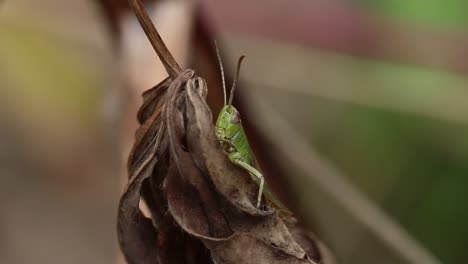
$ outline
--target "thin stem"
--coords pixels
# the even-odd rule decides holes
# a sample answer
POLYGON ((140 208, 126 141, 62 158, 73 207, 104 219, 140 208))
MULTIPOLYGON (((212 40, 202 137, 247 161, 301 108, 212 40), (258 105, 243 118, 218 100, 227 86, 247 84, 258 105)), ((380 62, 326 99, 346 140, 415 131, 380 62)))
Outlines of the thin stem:
POLYGON ((129 0, 130 5, 134 11, 138 19, 140 24, 148 38, 155 51, 162 62, 171 79, 175 79, 179 74, 182 70, 168 49, 151 20, 144 7, 140 0, 129 0))

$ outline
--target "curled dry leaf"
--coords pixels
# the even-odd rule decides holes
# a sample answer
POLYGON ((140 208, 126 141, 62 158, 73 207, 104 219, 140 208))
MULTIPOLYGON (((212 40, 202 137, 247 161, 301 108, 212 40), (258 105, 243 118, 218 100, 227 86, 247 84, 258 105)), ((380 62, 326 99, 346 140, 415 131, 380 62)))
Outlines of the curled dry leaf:
POLYGON ((217 141, 214 131, 211 112, 206 102, 207 86, 203 79, 196 76, 192 70, 185 70, 172 80, 168 78, 143 94, 144 102, 138 113, 138 120, 141 125, 136 134, 135 143, 128 160, 129 183, 122 196, 119 207, 118 224, 119 243, 128 263, 320 263, 329 264, 336 263, 330 258, 325 258, 326 252, 318 242, 297 227, 287 226, 279 217, 275 210, 266 206, 260 210, 255 207, 257 186, 246 172, 230 162, 217 141), (143 197, 151 212, 151 219, 146 218, 139 209, 140 194, 143 197))

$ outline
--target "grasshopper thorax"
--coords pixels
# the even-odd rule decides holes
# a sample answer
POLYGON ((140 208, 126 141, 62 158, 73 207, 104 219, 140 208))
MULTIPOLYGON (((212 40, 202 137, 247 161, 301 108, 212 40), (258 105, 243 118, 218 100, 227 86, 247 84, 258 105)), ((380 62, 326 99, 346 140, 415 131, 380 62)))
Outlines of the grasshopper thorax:
POLYGON ((225 105, 221 110, 218 117, 216 124, 216 133, 217 137, 221 140, 226 139, 232 139, 241 129, 241 121, 240 114, 234 106, 230 105, 225 105))

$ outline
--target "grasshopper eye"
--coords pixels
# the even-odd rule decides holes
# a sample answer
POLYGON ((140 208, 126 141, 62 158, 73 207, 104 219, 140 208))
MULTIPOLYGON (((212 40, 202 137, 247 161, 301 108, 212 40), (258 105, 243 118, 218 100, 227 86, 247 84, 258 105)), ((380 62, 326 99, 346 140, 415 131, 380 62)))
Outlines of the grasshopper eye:
POLYGON ((240 115, 238 111, 234 110, 232 114, 230 122, 233 124, 236 124, 240 123, 241 120, 240 115))

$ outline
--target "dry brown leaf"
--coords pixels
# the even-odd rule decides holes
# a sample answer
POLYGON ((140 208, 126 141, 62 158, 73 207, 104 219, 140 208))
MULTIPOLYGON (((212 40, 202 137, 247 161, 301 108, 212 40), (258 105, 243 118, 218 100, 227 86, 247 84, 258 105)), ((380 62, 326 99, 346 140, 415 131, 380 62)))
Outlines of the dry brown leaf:
POLYGON ((138 120, 141 126, 136 133, 135 143, 130 154, 127 167, 130 179, 119 205, 118 228, 120 246, 128 263, 318 263, 331 264, 335 262, 323 262, 321 250, 313 238, 306 239, 304 233, 299 233, 295 226, 293 234, 274 209, 266 205, 261 208, 255 208, 257 186, 246 171, 231 163, 221 147, 215 135, 210 108, 206 105, 207 84, 190 69, 182 71, 170 53, 149 19, 140 1, 133 0, 129 2, 134 9, 141 24, 167 71, 170 77, 143 94, 144 101, 138 113, 138 120), (140 196, 144 199, 151 213, 151 219, 146 218, 139 209, 140 196))
MULTIPOLYGON (((261 209, 255 208, 257 186, 251 179, 247 172, 232 164, 224 153, 214 133, 211 112, 205 101, 207 86, 203 79, 196 76, 192 70, 185 70, 172 81, 166 79, 160 84, 144 93, 144 102, 138 114, 138 119, 141 125, 136 134, 135 144, 129 157, 128 167, 130 178, 129 183, 121 199, 119 210, 118 229, 121 248, 129 263, 290 263, 318 263, 322 258, 322 251, 314 238, 308 237, 296 227, 288 227, 280 218, 274 209, 265 206, 261 209), (145 218, 139 209, 140 193, 151 211, 151 219, 145 218)), ((321 261, 320 263, 335 263, 321 261)))

